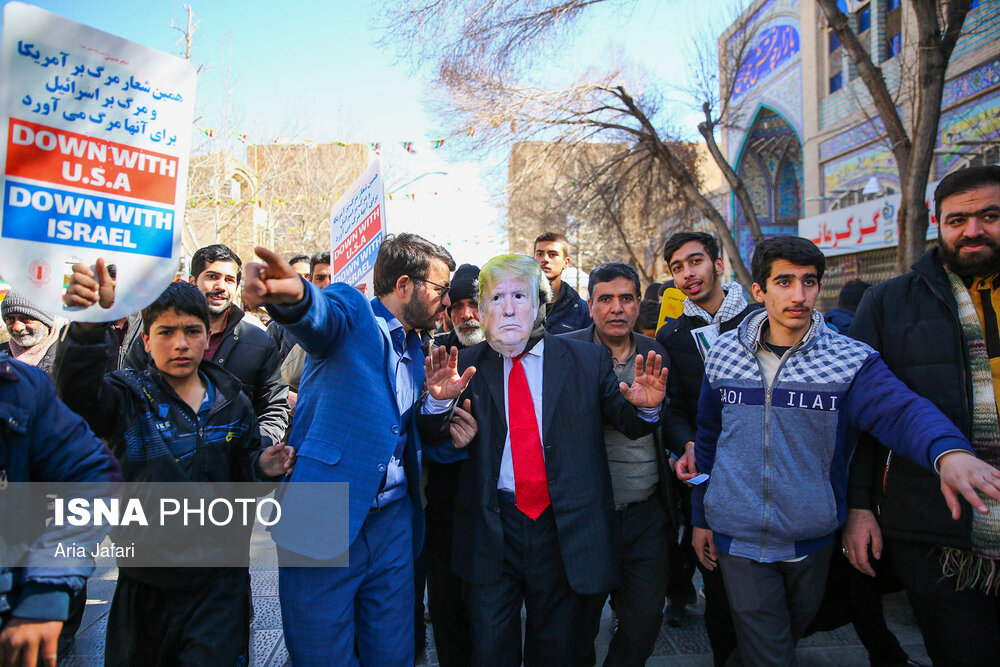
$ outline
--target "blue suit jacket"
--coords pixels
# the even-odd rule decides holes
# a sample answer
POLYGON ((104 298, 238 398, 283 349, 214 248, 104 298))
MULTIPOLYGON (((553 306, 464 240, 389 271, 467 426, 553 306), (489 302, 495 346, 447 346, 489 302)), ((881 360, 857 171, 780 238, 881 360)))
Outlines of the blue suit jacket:
MULTIPOLYGON (((367 516, 396 445, 402 423, 395 396, 395 375, 388 372, 388 358, 391 342, 385 319, 374 315, 371 304, 356 288, 337 282, 322 291, 307 282, 304 301, 292 306, 268 306, 270 314, 292 334, 309 354, 302 375, 290 442, 297 450, 297 463, 281 500, 282 517, 271 533, 281 547, 314 559, 326 560, 341 555, 356 537, 367 516), (345 517, 343 503, 331 501, 333 493, 319 492, 321 485, 299 485, 303 482, 347 482, 350 496, 345 517), (344 522, 347 526, 347 543, 342 542, 344 522)), ((423 537, 423 515, 419 493, 420 471, 420 444, 415 417, 420 406, 415 402, 406 426, 407 440, 403 459, 408 492, 413 502, 413 554, 419 554, 423 537)), ((413 359, 414 396, 419 396, 424 380, 423 356, 416 340, 409 351, 413 359)))

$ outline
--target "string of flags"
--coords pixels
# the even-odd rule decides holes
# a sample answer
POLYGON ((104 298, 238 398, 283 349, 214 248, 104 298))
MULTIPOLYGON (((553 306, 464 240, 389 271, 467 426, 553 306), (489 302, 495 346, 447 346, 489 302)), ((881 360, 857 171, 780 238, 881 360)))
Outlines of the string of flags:
MULTIPOLYGON (((441 149, 444 145, 447 138, 439 138, 426 142, 405 141, 398 144, 409 154, 415 154, 425 146, 432 150, 441 149)), ((293 145, 322 143, 312 139, 300 139, 296 140, 278 137, 270 137, 267 143, 279 145, 293 145)), ((229 134, 245 145, 251 144, 249 134, 245 132, 230 132, 229 134)), ((211 140, 221 136, 218 130, 211 128, 195 128, 211 140)), ((383 142, 369 142, 368 145, 374 153, 381 154, 383 142)), ((347 146, 351 143, 340 140, 335 140, 327 143, 332 143, 339 146, 347 146)), ((475 128, 471 128, 463 134, 468 137, 474 138, 476 133, 475 128)))
MULTIPOLYGON (((315 202, 325 202, 338 200, 340 196, 327 197, 323 196, 297 196, 295 197, 246 200, 230 199, 226 200, 218 199, 190 198, 187 203, 190 207, 207 206, 241 206, 254 205, 262 209, 265 203, 277 204, 282 206, 302 201, 315 202)), ((400 199, 407 200, 416 200, 416 193, 386 193, 386 198, 391 201, 400 199)), ((422 193, 422 196, 436 196, 441 193, 436 192, 422 193)))

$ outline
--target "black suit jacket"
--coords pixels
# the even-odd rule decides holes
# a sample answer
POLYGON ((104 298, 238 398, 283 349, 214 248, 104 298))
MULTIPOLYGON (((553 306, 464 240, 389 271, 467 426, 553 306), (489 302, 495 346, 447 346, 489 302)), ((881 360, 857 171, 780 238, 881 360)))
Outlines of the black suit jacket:
MULTIPOLYGON (((543 356, 543 421, 541 432, 549 490, 568 584, 579 594, 593 594, 613 590, 619 583, 617 539, 613 524, 613 500, 603 435, 605 421, 633 439, 654 431, 657 424, 645 422, 620 393, 608 350, 604 347, 545 334, 543 356)), ((500 580, 503 568, 504 540, 497 489, 502 453, 507 434, 502 357, 484 342, 459 352, 459 371, 474 365, 478 370, 460 400, 471 399, 471 409, 480 429, 468 448, 469 457, 459 480, 454 523, 453 568, 463 579, 472 584, 492 584, 500 580)))
MULTIPOLYGON (((657 453, 657 465, 659 480, 657 487, 657 496, 662 504, 667 517, 674 530, 679 524, 677 501, 675 491, 674 474, 669 465, 669 456, 661 434, 661 429, 656 429, 653 434, 657 453)), ((655 340, 642 334, 634 333, 637 353, 643 355, 644 362, 650 353, 660 354, 663 359, 663 365, 669 367, 670 360, 664 348, 655 340)), ((560 336, 564 338, 578 340, 594 344, 594 324, 586 328, 560 336)), ((667 410, 667 401, 665 400, 663 410, 667 410)))

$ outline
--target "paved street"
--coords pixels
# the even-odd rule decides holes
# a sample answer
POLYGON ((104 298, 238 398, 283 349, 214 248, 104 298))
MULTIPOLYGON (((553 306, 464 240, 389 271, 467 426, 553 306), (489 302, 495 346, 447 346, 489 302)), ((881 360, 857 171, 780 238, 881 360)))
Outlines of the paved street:
MULTIPOLYGON (((258 667, 281 667, 289 662, 282 638, 275 553, 267 538, 257 535, 252 550, 252 583, 254 598, 254 613, 251 655, 251 664, 258 667)), ((63 666, 94 666, 103 664, 104 636, 108 613, 117 574, 115 568, 100 568, 88 583, 88 605, 76 644, 59 664, 63 666)), ((703 604, 700 600, 698 605, 689 609, 680 628, 662 627, 653 656, 647 663, 649 667, 672 665, 691 667, 711 667, 712 661, 702 616, 703 604)), ((804 667, 868 665, 867 655, 853 629, 848 626, 832 632, 820 633, 803 640, 798 651, 800 664, 804 667)), ((886 616, 889 625, 911 658, 929 664, 920 636, 904 597, 898 593, 886 598, 886 616)), ((610 638, 612 619, 607 607, 598 641, 598 659, 602 661, 610 638)), ((427 652, 416 664, 430 667, 438 664, 429 627, 427 652)))

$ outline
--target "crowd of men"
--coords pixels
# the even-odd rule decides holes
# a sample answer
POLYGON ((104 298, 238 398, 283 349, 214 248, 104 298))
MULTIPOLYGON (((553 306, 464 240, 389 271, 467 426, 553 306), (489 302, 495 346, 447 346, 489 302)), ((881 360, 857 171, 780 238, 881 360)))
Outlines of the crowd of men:
MULTIPOLYGON (((500 255, 480 267, 456 262, 445 249, 411 233, 387 236, 374 266, 374 298, 332 279, 329 251, 285 259, 263 247, 247 266, 224 244, 196 251, 188 282, 174 283, 143 312, 112 323, 66 325, 12 291, 0 305, 10 339, 0 354, 0 421, 6 481, 265 481, 282 483, 282 520, 274 527, 284 639, 294 665, 412 665, 423 644, 424 589, 440 665, 594 665, 603 609, 609 602, 616 622, 604 665, 643 665, 664 623, 675 627, 697 596, 694 573, 700 572, 707 630, 716 665, 793 665, 800 637, 851 621, 876 666, 913 664, 884 622, 881 594, 904 588, 934 665, 989 665, 1000 655, 1000 418, 1000 166, 959 170, 942 179, 934 196, 938 240, 907 274, 877 285, 851 281, 826 317, 816 309, 827 259, 808 239, 786 236, 767 239, 753 250, 751 293, 723 280, 726 271, 716 238, 700 232, 676 232, 664 245, 664 263, 684 298, 682 315, 662 325, 658 318, 661 284, 642 290, 636 268, 614 261, 589 273, 586 300, 561 277, 572 261, 568 240, 552 232, 536 238, 532 255, 500 255), (308 482, 347 482, 346 506, 337 510, 318 502, 308 482), (323 529, 335 510, 345 515, 346 537, 323 529)), ((252 608, 247 568, 121 568, 107 628, 106 665, 247 664, 252 608)), ((0 664, 54 664, 80 624, 88 569, 0 571, 0 664)), ((113 265, 74 266, 64 301, 73 307, 108 307, 116 297, 113 265)))

